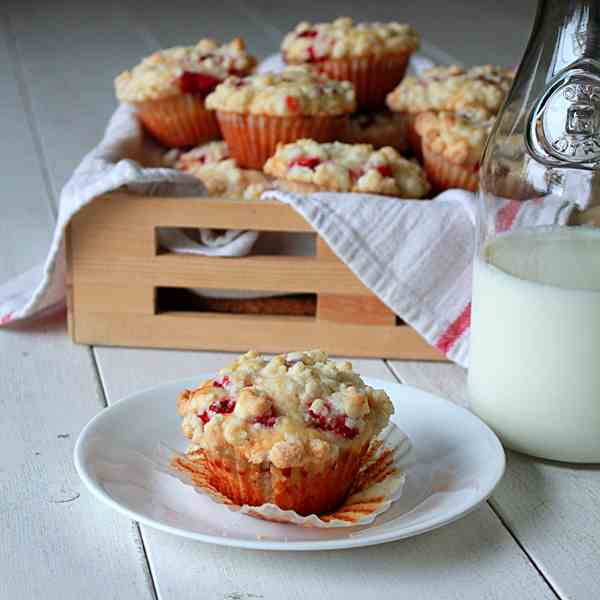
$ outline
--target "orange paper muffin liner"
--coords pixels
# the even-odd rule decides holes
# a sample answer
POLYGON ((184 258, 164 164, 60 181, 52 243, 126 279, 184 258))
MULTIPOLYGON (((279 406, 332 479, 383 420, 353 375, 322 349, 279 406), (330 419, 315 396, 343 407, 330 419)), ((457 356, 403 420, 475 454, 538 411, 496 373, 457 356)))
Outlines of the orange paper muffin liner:
POLYGON ((354 482, 364 455, 368 448, 368 444, 361 448, 342 450, 334 464, 316 464, 310 467, 295 467, 280 469, 271 464, 252 464, 234 450, 230 455, 214 455, 209 452, 203 452, 208 483, 235 504, 257 506, 268 503, 276 504, 281 510, 292 510, 301 515, 322 514, 337 508, 347 496, 354 482))
POLYGON ((261 169, 269 157, 274 154, 278 143, 290 143, 303 138, 309 138, 319 142, 330 142, 338 139, 345 126, 347 119, 347 115, 337 116, 326 115, 286 117, 217 111, 217 119, 224 138, 228 145, 231 156, 235 159, 238 165, 245 168, 261 169))
POLYGON ((432 151, 430 147, 424 142, 422 146, 424 168, 428 179, 431 184, 434 191, 439 192, 453 188, 459 188, 474 192, 477 191, 479 183, 479 175, 478 170, 473 170, 473 167, 454 164, 440 155, 432 151))
POLYGON ((376 110, 384 108, 387 94, 393 90, 403 78, 406 71, 411 53, 403 53, 329 60, 311 64, 322 73, 335 80, 352 82, 355 88, 357 110, 376 110))
POLYGON ((243 514, 269 521, 291 523, 305 527, 343 527, 369 524, 401 495, 405 479, 399 464, 411 447, 409 438, 393 424, 379 436, 360 449, 348 450, 333 463, 316 467, 313 473, 303 473, 301 468, 282 470, 275 469, 271 466, 252 465, 243 475, 244 485, 233 475, 241 465, 233 458, 230 464, 222 463, 217 474, 205 451, 198 450, 184 454, 170 451, 166 463, 159 468, 215 501, 243 514), (233 499, 238 489, 244 497, 252 500, 253 504, 233 499), (328 504, 334 508, 321 510, 319 504, 324 507, 328 504), (265 497, 267 502, 258 504, 265 497), (308 512, 315 508, 320 512, 308 512))
POLYGON ((190 94, 183 94, 162 99, 145 101, 134 103, 138 117, 149 133, 162 144, 170 148, 200 145, 209 141, 222 138, 214 111, 210 111, 205 108, 203 97, 190 94))

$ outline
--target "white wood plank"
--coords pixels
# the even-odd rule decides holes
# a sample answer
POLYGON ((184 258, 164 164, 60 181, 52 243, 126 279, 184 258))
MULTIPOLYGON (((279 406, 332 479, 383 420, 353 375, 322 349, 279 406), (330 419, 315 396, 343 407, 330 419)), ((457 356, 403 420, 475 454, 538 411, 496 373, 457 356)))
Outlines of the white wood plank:
MULTIPOLYGON (((597 517, 600 500, 600 468, 596 466, 575 466, 534 459, 509 451, 507 455, 507 472, 491 499, 491 504, 523 546, 538 568, 562 596, 570 598, 600 598, 600 573, 597 567, 600 562, 600 522, 597 517)), ((401 380, 445 397, 462 405, 468 405, 466 390, 466 371, 455 365, 443 365, 390 361, 392 367, 401 380)))
MULTIPOLYGON (((8 599, 52 598, 77 599, 88 597, 117 598, 121 597, 152 598, 146 563, 140 555, 139 537, 129 522, 103 507, 85 491, 75 472, 72 460, 73 445, 80 429, 104 405, 89 349, 72 345, 66 334, 63 314, 33 324, 0 331, 0 553, 0 597, 8 599)), ((0 87, 2 94, 0 156, 4 197, 0 222, 0 282, 30 267, 44 257, 50 239, 52 216, 43 170, 23 105, 28 105, 17 79, 18 67, 13 63, 14 49, 6 21, 0 22, 0 87)))
MULTIPOLYGON (((365 588, 377 599, 397 598, 400 591, 413 599, 448 598, 550 598, 554 596, 488 506, 484 506, 470 516, 442 530, 414 539, 373 548, 345 551, 341 553, 260 553, 217 547, 183 540, 143 527, 144 538, 160 598, 181 600, 197 598, 199 594, 208 598, 252 598, 251 594, 266 599, 324 597, 363 598, 365 588)), ((214 370, 226 365, 233 355, 224 353, 184 352, 105 348, 96 349, 109 404, 138 389, 159 384, 166 380, 214 370)), ((382 361, 351 359, 356 369, 363 374, 389 380, 395 379, 382 361)))

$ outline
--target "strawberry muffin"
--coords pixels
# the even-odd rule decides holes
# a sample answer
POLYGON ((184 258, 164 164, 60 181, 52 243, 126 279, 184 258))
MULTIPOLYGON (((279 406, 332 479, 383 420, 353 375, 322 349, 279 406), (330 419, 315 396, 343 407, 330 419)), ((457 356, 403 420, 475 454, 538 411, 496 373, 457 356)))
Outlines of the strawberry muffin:
POLYGON ((206 107, 216 110, 219 124, 232 156, 241 167, 260 169, 275 150, 278 143, 288 143, 307 136, 323 142, 338 139, 346 125, 347 115, 355 110, 354 89, 350 83, 335 81, 316 73, 300 68, 289 68, 280 73, 258 74, 246 77, 231 77, 221 84, 206 98, 206 107))
POLYGON ((385 111, 380 112, 360 113, 353 114, 349 119, 348 124, 340 139, 342 142, 354 144, 369 144, 377 148, 388 146, 392 147, 402 153, 409 150, 407 135, 407 118, 404 114, 385 111))
POLYGON ((488 138, 496 118, 492 117, 483 120, 447 112, 424 112, 416 117, 415 128, 421 138, 424 166, 425 170, 434 190, 438 192, 451 188, 460 188, 471 191, 476 191, 478 186, 480 160, 488 138))
POLYGON ((371 442, 389 422, 394 407, 385 392, 367 386, 348 362, 336 365, 324 352, 316 350, 279 355, 269 361, 251 350, 220 372, 217 377, 203 382, 198 388, 184 391, 177 400, 177 412, 182 418, 182 431, 191 442, 187 455, 188 459, 206 461, 212 485, 236 504, 256 506, 271 502, 284 510, 291 509, 302 515, 327 513, 340 505, 350 491, 364 456, 371 442))
POLYGON ((442 111, 456 113, 477 120, 484 120, 489 117, 497 115, 512 84, 514 75, 511 70, 491 65, 473 67, 467 70, 457 66, 445 66, 435 67, 424 71, 420 77, 408 76, 387 97, 387 105, 391 110, 405 115, 407 122, 407 137, 412 150, 416 155, 421 156, 421 140, 414 126, 417 115, 424 112, 438 112, 442 111))
POLYGON ((214 113, 206 109, 204 99, 219 83, 232 74, 243 76, 252 72, 256 64, 255 59, 246 52, 242 38, 235 38, 231 43, 220 45, 212 39, 202 39, 193 47, 176 47, 159 51, 146 58, 130 71, 123 72, 115 80, 116 95, 119 101, 130 104, 136 108, 138 116, 143 125, 159 142, 168 147, 194 146, 207 141, 221 137, 214 113))
POLYGON ((226 142, 222 141, 215 141, 197 147, 190 151, 179 155, 174 163, 174 167, 190 174, 201 180, 206 188, 209 195, 215 195, 253 200, 257 200, 263 192, 271 186, 271 180, 262 171, 240 168, 230 154, 226 142))
POLYGON ((302 22, 291 32, 285 36, 282 46, 283 57, 286 63, 308 65, 332 78, 342 81, 351 81, 355 86, 358 109, 363 110, 376 110, 384 107, 386 95, 403 79, 410 56, 419 46, 419 36, 411 26, 395 22, 383 23, 376 22, 355 24, 351 18, 343 17, 329 23, 315 23, 302 22))
POLYGON ((367 144, 346 144, 339 142, 320 144, 312 140, 304 139, 291 144, 278 146, 276 153, 267 162, 264 168, 265 173, 276 178, 276 187, 292 192, 307 193, 323 191, 354 192, 385 195, 403 198, 422 198, 429 190, 429 185, 423 171, 419 165, 404 158, 392 147, 385 147, 378 150, 367 144))

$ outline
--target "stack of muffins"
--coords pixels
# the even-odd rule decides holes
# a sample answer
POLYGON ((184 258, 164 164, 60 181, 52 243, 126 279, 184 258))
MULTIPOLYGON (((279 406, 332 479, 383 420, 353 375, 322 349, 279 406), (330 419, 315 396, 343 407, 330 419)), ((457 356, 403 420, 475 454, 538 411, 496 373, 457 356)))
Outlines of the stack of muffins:
POLYGON ((510 70, 487 66, 465 70, 456 66, 432 68, 419 77, 404 77, 411 54, 419 47, 419 36, 411 26, 398 23, 355 23, 347 17, 328 23, 301 23, 282 40, 282 55, 287 67, 280 73, 255 73, 256 60, 247 51, 240 37, 224 45, 205 38, 194 46, 173 48, 154 53, 133 69, 118 76, 115 82, 118 99, 134 106, 141 123, 156 140, 173 151, 168 154, 172 165, 202 179, 211 194, 253 199, 272 186, 301 192, 324 191, 359 192, 415 199, 453 187, 477 189, 479 159, 495 117, 513 80, 510 70), (401 153, 412 153, 412 162, 401 153))

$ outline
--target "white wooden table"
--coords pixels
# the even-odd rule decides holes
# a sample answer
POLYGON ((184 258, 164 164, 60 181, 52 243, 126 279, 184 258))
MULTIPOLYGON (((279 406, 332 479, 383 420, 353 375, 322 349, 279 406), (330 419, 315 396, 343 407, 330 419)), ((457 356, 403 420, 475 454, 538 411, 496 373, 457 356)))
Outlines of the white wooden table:
MULTIPOLYGON (((509 453, 507 474, 490 501, 466 518, 443 529, 412 539, 376 547, 341 552, 271 553, 222 548, 187 541, 132 523, 93 499, 78 479, 71 459, 74 442, 81 429, 102 408, 137 389, 220 367, 230 359, 229 354, 158 351, 76 346, 67 337, 63 315, 0 332, 0 599, 104 598, 217 599, 230 600, 296 598, 412 598, 417 599, 558 598, 600 598, 600 469, 548 463, 509 453)), ((8 278, 40 261, 46 253, 56 213, 59 190, 83 154, 96 143, 115 104, 111 83, 114 75, 157 47, 191 42, 205 33, 224 39, 240 33, 261 57, 276 48, 283 32, 303 18, 330 18, 343 13, 366 19, 403 19, 416 25, 426 38, 466 63, 516 63, 525 44, 534 9, 532 1, 455 1, 449 9, 434 1, 362 3, 354 9, 339 2, 252 3, 239 0, 147 2, 142 0, 66 1, 49 3, 8 2, 0 6, 0 165, 2 197, 0 227, 0 281, 8 278)), ((359 359, 355 364, 363 374, 407 382, 464 403, 464 371, 453 365, 359 359)))

